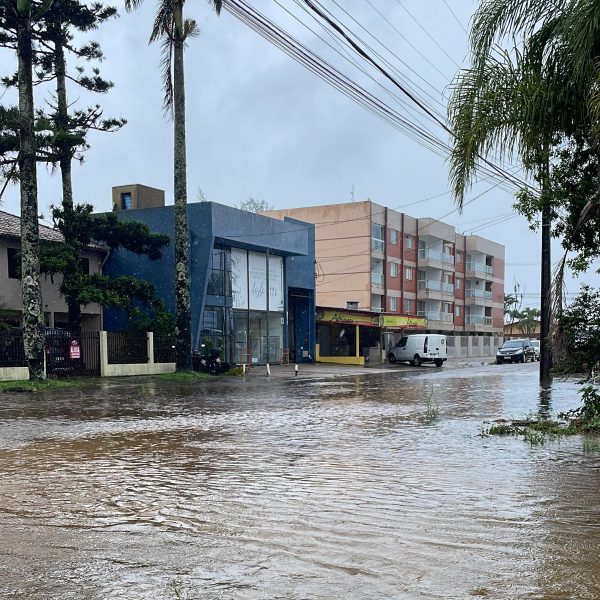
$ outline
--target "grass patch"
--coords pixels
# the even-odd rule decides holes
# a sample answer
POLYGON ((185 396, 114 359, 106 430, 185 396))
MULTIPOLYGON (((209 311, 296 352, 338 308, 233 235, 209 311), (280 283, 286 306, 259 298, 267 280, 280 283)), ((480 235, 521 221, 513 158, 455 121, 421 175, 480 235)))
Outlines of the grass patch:
POLYGON ((537 445, 543 445, 548 438, 589 433, 600 433, 600 393, 593 385, 587 385, 581 390, 582 404, 580 408, 559 414, 556 420, 532 417, 510 421, 500 420, 487 427, 482 428, 482 435, 505 435, 520 436, 532 446, 537 445))
POLYGON ((236 366, 231 368, 226 372, 223 374, 226 376, 240 376, 245 375, 241 366, 236 366))
POLYGON ((431 422, 437 419, 439 411, 439 408, 434 396, 434 390, 432 386, 426 397, 425 406, 425 418, 427 422, 431 422))
MULTIPOLYGON (((183 371, 179 372, 153 375, 153 378, 158 379, 171 381, 188 382, 211 379, 219 376, 217 375, 213 375, 207 372, 195 371, 183 371)), ((241 376, 243 373, 241 367, 234 367, 223 373, 219 374, 226 376, 241 376)))
POLYGON ((214 377, 208 373, 195 371, 181 371, 179 372, 159 374, 153 375, 153 379, 157 379, 171 381, 190 382, 208 379, 214 377))
POLYGON ((83 382, 79 379, 48 379, 41 381, 34 381, 24 380, 0 382, 0 392, 36 393, 48 390, 69 388, 76 387, 81 387, 83 382))

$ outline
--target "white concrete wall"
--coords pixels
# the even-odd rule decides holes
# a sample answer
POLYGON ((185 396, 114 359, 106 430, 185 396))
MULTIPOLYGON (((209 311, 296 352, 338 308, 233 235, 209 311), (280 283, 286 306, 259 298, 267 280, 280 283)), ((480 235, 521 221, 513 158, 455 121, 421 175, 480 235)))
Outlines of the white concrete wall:
POLYGON ((0 369, 0 381, 12 381, 29 380, 29 371, 27 367, 5 367, 0 369))
POLYGON ((147 332, 148 356, 148 362, 140 364, 109 364, 108 359, 107 331, 100 331, 100 371, 102 377, 110 377, 159 374, 175 372, 176 368, 175 363, 154 363, 154 341, 152 332, 147 332))

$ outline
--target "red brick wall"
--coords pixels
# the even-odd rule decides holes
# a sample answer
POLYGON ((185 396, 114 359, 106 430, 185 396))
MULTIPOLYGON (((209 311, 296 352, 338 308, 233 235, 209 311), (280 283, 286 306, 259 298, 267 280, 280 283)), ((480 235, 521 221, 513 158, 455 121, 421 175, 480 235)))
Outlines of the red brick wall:
POLYGON ((385 266, 386 271, 385 272, 386 288, 390 290, 401 290, 402 280, 402 265, 397 262, 398 273, 398 277, 391 277, 391 263, 387 262, 385 266))
POLYGON ((403 237, 404 251, 404 260, 416 262, 418 254, 418 238, 415 236, 412 237, 413 243, 413 247, 409 249, 406 246, 406 233, 403 237))
POLYGON ((398 231, 398 240, 397 244, 393 244, 388 241, 391 240, 391 231, 388 227, 387 233, 387 237, 388 243, 387 241, 386 248, 387 256, 396 258, 400 258, 401 256, 402 232, 398 231))
POLYGON ((416 294, 417 288, 417 282, 418 272, 416 267, 413 267, 413 277, 412 281, 406 279, 405 274, 406 276, 406 270, 407 266, 405 264, 404 271, 402 274, 403 279, 404 291, 409 292, 415 292, 416 294))
POLYGON ((493 327, 496 328, 502 329, 504 325, 504 312, 503 308, 492 308, 492 313, 493 327))

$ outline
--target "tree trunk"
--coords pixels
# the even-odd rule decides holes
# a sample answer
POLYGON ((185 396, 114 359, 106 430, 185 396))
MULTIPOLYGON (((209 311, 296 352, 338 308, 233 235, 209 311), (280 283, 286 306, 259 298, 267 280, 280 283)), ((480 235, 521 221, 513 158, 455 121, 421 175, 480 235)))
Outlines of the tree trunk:
MULTIPOLYGON (((63 45, 64 41, 62 24, 60 14, 57 14, 56 21, 54 25, 54 41, 56 86, 57 100, 56 130, 61 140, 58 145, 59 164, 61 172, 62 188, 62 200, 65 242, 73 251, 73 260, 63 274, 66 290, 74 289, 70 282, 80 274, 79 255, 80 246, 75 239, 73 228, 73 216, 74 207, 72 185, 72 150, 69 140, 69 121, 66 82, 66 65, 63 45)), ((68 294, 65 298, 68 308, 69 329, 75 333, 79 333, 81 326, 81 307, 77 298, 68 294)))
POLYGON ((41 380, 45 378, 44 354, 45 343, 42 299, 40 281, 39 236, 35 145, 34 128, 34 112, 32 74, 32 54, 31 21, 29 16, 19 15, 17 36, 19 104, 20 122, 20 147, 19 158, 21 215, 22 287, 22 316, 24 347, 28 363, 30 380, 41 380))
MULTIPOLYGON (((184 44, 181 31, 177 31, 175 35, 173 61, 174 157, 174 210, 175 232, 175 285, 176 307, 176 370, 192 370, 190 287, 188 255, 189 251, 189 240, 187 214, 186 151, 185 126, 185 97, 183 56, 184 52, 184 44)), ((177 13, 175 22, 182 23, 182 5, 177 1, 175 8, 177 13)))

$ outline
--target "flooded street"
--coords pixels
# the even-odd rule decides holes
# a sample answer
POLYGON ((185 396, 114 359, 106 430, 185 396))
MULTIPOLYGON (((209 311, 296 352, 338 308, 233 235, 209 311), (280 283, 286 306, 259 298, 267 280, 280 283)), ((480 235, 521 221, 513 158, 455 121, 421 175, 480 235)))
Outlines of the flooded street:
MULTIPOLYGON (((480 437, 483 420, 516 417, 541 410, 536 364, 438 370, 426 368, 407 376, 407 371, 323 380, 280 381, 227 379, 183 386, 169 381, 138 385, 109 382, 102 387, 36 395, 2 395, 0 402, 0 597, 30 599, 253 598, 529 598, 600 598, 600 439, 575 437, 531 447, 521 439, 480 437), (426 404, 430 394, 438 408, 437 419, 426 419, 426 404)), ((574 408, 578 402, 574 383, 556 381, 549 397, 551 412, 574 408)))

